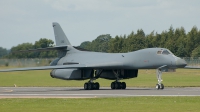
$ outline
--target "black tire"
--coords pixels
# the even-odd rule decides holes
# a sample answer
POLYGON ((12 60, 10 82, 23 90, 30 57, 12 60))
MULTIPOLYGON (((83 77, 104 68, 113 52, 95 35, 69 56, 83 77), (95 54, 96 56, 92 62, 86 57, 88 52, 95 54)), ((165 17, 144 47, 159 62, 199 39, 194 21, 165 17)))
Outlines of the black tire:
POLYGON ((122 82, 118 82, 118 86, 119 85, 118 89, 122 89, 122 82))
POLYGON ((87 90, 88 90, 88 83, 85 83, 84 85, 84 89, 87 90))
POLYGON ((160 89, 160 85, 158 84, 156 84, 156 89, 159 90, 160 89))
POLYGON ((93 88, 93 83, 88 83, 88 90, 92 90, 93 88))
POLYGON ((95 90, 97 85, 94 83, 92 83, 92 87, 94 91, 95 90))
POLYGON ((120 83, 119 82, 115 82, 115 89, 120 89, 120 83))
POLYGON ((160 86, 160 90, 161 88, 163 91, 164 87, 164 84, 161 84, 160 86))
POLYGON ((111 85, 111 89, 115 89, 115 82, 112 82, 111 85))
POLYGON ((120 83, 122 84, 122 89, 126 89, 126 83, 124 82, 120 83))
POLYGON ((98 90, 99 90, 100 86, 98 82, 97 82, 93 85, 95 85, 95 89, 98 90))

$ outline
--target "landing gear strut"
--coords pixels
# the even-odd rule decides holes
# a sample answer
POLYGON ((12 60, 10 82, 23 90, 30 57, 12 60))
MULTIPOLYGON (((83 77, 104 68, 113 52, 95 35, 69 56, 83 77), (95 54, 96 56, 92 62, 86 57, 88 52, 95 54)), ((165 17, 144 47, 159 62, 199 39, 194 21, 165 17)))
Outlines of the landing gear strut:
POLYGON ((84 89, 87 90, 99 90, 100 86, 101 85, 97 82, 94 83, 93 81, 99 78, 99 77, 103 70, 100 70, 97 74, 97 71, 96 73, 94 69, 93 72, 92 72, 90 80, 84 84, 84 89))
POLYGON ((158 84, 156 84, 156 88, 157 90, 162 89, 164 89, 164 84, 162 84, 162 80, 163 82, 162 77, 162 71, 159 69, 157 69, 156 73, 157 71, 157 74, 158 84))
POLYGON ((120 72, 118 70, 116 71, 113 70, 114 75, 115 73, 116 81, 112 82, 111 85, 111 89, 126 89, 126 83, 124 82, 120 82, 119 75, 120 72))

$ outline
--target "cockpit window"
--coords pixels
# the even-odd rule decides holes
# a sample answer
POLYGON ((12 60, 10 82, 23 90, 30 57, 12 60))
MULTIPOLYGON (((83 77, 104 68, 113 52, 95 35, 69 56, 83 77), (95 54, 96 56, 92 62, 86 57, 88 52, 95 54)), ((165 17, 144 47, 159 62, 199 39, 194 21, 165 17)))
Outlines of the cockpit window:
POLYGON ((158 51, 157 50, 157 54, 161 54, 166 55, 172 54, 173 55, 173 53, 172 53, 168 50, 162 49, 158 51))
POLYGON ((157 54, 161 54, 162 52, 163 51, 158 51, 157 54))
POLYGON ((166 55, 170 54, 167 50, 163 50, 162 54, 166 55))

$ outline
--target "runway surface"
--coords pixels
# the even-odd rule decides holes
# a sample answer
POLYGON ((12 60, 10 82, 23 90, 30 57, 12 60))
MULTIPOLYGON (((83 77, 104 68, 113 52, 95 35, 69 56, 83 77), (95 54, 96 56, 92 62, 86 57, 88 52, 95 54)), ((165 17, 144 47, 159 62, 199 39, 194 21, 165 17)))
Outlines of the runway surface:
POLYGON ((100 90, 84 90, 83 88, 79 87, 0 87, 0 98, 87 98, 106 97, 129 97, 136 96, 134 97, 141 96, 200 96, 200 87, 195 87, 175 88, 166 88, 163 90, 157 90, 154 88, 136 88, 128 87, 127 89, 123 90, 111 90, 110 88, 104 87, 100 88, 100 90))

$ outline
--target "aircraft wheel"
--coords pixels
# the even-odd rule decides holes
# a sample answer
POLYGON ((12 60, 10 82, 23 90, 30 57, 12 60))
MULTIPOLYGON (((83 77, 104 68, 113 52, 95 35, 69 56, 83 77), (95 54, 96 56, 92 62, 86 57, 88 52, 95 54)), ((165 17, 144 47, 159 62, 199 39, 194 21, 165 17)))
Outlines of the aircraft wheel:
POLYGON ((111 85, 111 89, 115 89, 115 82, 112 82, 111 85))
POLYGON ((160 90, 161 88, 163 91, 164 87, 164 84, 161 84, 160 86, 160 90))
POLYGON ((115 89, 120 89, 120 82, 115 82, 115 89))
POLYGON ((118 86, 119 85, 118 89, 122 89, 122 82, 118 82, 118 86))
POLYGON ((94 82, 95 88, 93 89, 99 90, 100 86, 98 82, 96 82, 95 84, 94 82))
POLYGON ((156 84, 156 89, 159 90, 160 89, 160 85, 158 84, 156 84))
POLYGON ((126 89, 126 84, 127 83, 123 82, 120 84, 122 85, 122 89, 126 89))
POLYGON ((92 90, 93 88, 93 83, 88 83, 88 90, 92 90))
POLYGON ((88 83, 85 83, 84 85, 84 89, 87 90, 88 90, 88 83))

